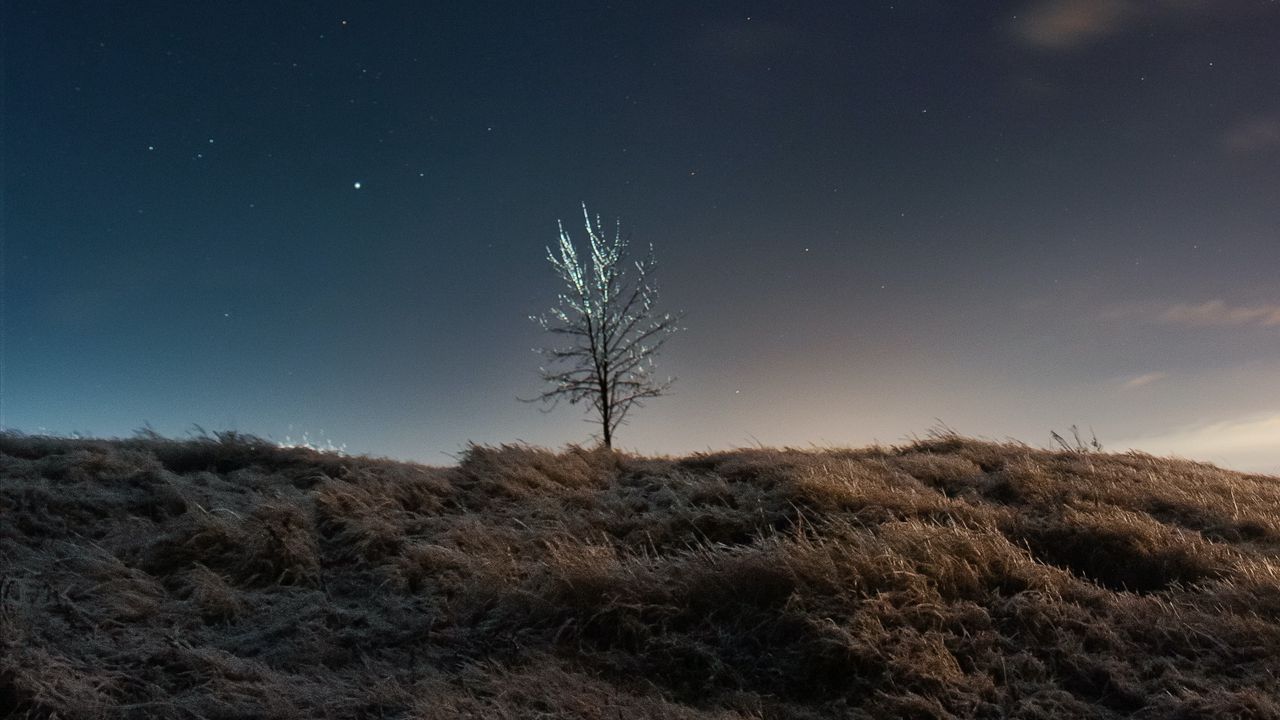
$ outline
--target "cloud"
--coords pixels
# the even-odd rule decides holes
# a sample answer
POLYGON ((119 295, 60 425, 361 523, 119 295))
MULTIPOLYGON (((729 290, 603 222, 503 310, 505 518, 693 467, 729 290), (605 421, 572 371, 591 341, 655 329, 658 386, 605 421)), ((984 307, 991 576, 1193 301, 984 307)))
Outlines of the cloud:
POLYGON ((1261 327, 1280 327, 1280 305, 1268 304, 1249 306, 1232 306, 1221 300, 1212 300, 1199 304, 1177 304, 1160 313, 1159 320, 1164 323, 1196 327, 1246 326, 1261 327))
POLYGON ((1276 473, 1280 470, 1280 410, 1235 418, 1180 427, 1161 434, 1116 443, 1116 447, 1139 450, 1161 456, 1171 455, 1213 462, 1242 470, 1276 473))
POLYGON ((1168 373, 1162 372, 1150 372, 1127 379, 1123 382, 1122 388, 1127 390, 1143 387, 1162 380, 1168 377, 1168 373))
POLYGON ((1229 153, 1239 155, 1252 155, 1271 150, 1280 149, 1280 116, 1256 116, 1241 121, 1228 128, 1221 140, 1223 148, 1229 153))
POLYGON ((1016 39, 1035 48, 1050 50, 1068 50, 1083 46, 1104 37, 1118 34, 1128 29, 1164 20, 1192 19, 1199 15, 1209 14, 1221 17, 1231 17, 1250 12, 1250 6, 1237 0, 1036 0, 1015 17, 1010 29, 1016 39))
POLYGON ((1100 37, 1114 33, 1121 29, 1136 11, 1134 5, 1127 0, 1041 0, 1018 16, 1013 28, 1014 36, 1026 44, 1045 49, 1066 49, 1085 44, 1100 37))

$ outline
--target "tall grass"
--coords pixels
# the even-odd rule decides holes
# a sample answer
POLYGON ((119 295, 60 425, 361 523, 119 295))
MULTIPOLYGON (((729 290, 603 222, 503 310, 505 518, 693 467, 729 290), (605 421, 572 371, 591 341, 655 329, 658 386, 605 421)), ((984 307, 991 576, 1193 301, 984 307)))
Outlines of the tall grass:
POLYGON ((654 459, 573 447, 559 453, 525 446, 469 447, 456 467, 437 468, 286 447, 239 434, 178 441, 151 436, 116 441, 0 435, 0 717, 63 718, 527 718, 1057 718, 1280 717, 1280 480, 1179 460, 981 442, 947 434, 905 446, 823 451, 758 449, 654 459))

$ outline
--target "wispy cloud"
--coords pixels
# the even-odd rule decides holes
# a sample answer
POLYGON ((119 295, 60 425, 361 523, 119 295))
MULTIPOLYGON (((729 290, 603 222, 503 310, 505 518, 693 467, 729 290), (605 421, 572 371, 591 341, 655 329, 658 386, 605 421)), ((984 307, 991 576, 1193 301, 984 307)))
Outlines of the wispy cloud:
POLYGON ((1015 37, 1027 44, 1046 49, 1067 49, 1088 43, 1100 37, 1114 33, 1124 26, 1135 11, 1134 5, 1126 0, 1041 0, 1018 15, 1012 27, 1015 37))
POLYGON ((1233 306, 1222 300, 1217 299, 1198 304, 1178 304, 1164 310, 1159 316, 1159 320, 1164 323, 1196 327, 1237 326, 1280 327, 1280 305, 1270 304, 1247 306, 1233 306))
POLYGON ((1160 381, 1168 377, 1168 372, 1151 372, 1129 378, 1123 381, 1121 387, 1126 390, 1140 388, 1160 381))
POLYGON ((1280 114, 1271 116, 1257 116, 1244 119, 1229 127, 1221 138, 1223 148, 1229 153, 1239 155, 1251 155, 1274 150, 1280 150, 1280 114))
POLYGON ((1120 442, 1115 447, 1135 449, 1162 456, 1169 455, 1213 462, 1237 469, 1275 473, 1280 470, 1280 410, 1177 428, 1164 433, 1120 442))
POLYGON ((1216 15, 1232 15, 1248 11, 1247 5, 1235 0, 1037 0, 1016 16, 1010 28, 1015 38, 1030 46, 1047 50, 1067 50, 1086 45, 1096 40, 1156 21, 1168 19, 1188 19, 1207 12, 1216 15))
POLYGON ((1102 321, 1172 325, 1193 328, 1227 327, 1254 328, 1271 328, 1280 327, 1280 303, 1261 303, 1235 305, 1221 299, 1211 299, 1197 303, 1170 303, 1152 302, 1113 306, 1103 309, 1097 317, 1102 321))

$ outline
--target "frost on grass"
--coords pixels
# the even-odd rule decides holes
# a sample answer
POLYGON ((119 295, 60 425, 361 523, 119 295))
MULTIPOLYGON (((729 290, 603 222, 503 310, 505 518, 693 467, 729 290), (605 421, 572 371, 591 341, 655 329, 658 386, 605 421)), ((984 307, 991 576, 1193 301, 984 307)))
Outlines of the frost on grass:
POLYGON ((216 718, 950 718, 1280 717, 1275 663, 1280 645, 1280 480, 1143 455, 1047 451, 946 436, 901 447, 811 452, 757 449, 661 460, 573 447, 559 453, 520 445, 468 448, 457 467, 437 468, 288 447, 237 434, 178 441, 154 437, 110 441, 5 435, 0 447, 0 716, 43 718, 197 717, 216 718))

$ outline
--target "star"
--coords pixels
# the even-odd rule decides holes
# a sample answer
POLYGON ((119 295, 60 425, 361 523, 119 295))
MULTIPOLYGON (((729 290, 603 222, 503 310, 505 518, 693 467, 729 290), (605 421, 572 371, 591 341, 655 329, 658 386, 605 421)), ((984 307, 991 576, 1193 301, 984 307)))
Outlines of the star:
POLYGON ((361 181, 357 181, 353 183, 353 188, 357 190, 361 189, 362 185, 361 181))

